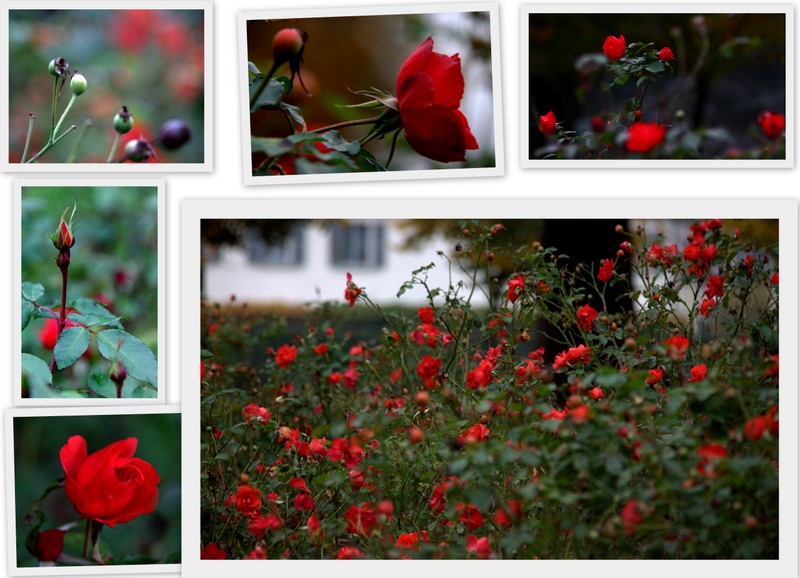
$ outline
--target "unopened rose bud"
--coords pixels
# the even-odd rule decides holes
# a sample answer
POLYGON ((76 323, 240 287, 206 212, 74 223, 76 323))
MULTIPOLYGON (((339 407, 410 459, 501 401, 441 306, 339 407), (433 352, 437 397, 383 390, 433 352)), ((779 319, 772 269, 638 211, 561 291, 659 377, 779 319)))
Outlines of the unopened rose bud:
POLYGON ((40 562, 54 562, 58 560, 61 555, 63 548, 64 537, 67 532, 57 529, 50 529, 39 533, 36 538, 35 549, 35 554, 40 562))
POLYGON ((108 377, 114 382, 118 384, 124 381, 127 376, 127 372, 125 367, 123 363, 119 360, 115 360, 110 367, 108 377))
POLYGON ((79 96, 83 94, 87 90, 88 84, 86 78, 81 74, 74 74, 70 82, 70 86, 72 91, 74 95, 79 96))

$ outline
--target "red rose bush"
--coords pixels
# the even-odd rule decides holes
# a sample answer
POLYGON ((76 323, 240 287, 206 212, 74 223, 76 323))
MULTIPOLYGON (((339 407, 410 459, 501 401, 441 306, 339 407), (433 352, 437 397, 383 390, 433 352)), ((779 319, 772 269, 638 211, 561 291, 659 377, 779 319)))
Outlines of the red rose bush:
MULTIPOLYGON (((541 92, 534 95, 538 105, 549 111, 530 127, 536 148, 530 151, 531 159, 762 159, 785 158, 785 140, 786 118, 780 111, 768 110, 752 115, 749 136, 735 136, 732 127, 693 125, 692 114, 682 107, 698 106, 685 92, 693 84, 699 72, 710 68, 710 63, 734 59, 736 46, 739 50, 761 46, 762 38, 741 36, 732 43, 728 29, 726 38, 713 39, 703 15, 692 18, 690 28, 706 48, 691 56, 696 59, 690 63, 684 40, 676 41, 678 46, 658 46, 642 38, 630 43, 624 34, 597 38, 598 52, 580 55, 575 61, 581 81, 576 93, 580 102, 585 104, 591 130, 577 130, 570 125, 585 119, 564 120, 565 115, 572 114, 571 106, 560 103, 558 97, 541 92), (666 85, 662 93, 655 95, 654 85, 666 85), (600 95, 601 90, 608 94, 598 98, 589 98, 590 93, 600 95), (623 105, 613 105, 616 96, 623 105), (673 75, 677 82, 669 82, 673 75), (747 149, 741 143, 750 144, 747 149)), ((676 38, 682 36, 681 28, 674 27, 676 38)))
POLYGON ((569 264, 557 247, 510 246, 503 229, 465 222, 457 251, 442 254, 440 266, 470 271, 470 286, 431 287, 425 274, 434 264, 415 270, 399 292, 423 290, 428 304, 407 311, 375 305, 356 273, 343 278, 344 298, 307 312, 303 331, 285 331, 285 321, 247 307, 206 303, 203 309, 201 528, 202 557, 236 559, 351 559, 776 558, 778 554, 778 267, 776 247, 757 247, 731 226, 713 218, 692 223, 685 241, 673 243, 641 226, 628 233, 624 248, 593 263, 569 264), (350 334, 344 322, 359 315, 374 317, 380 325, 373 333, 350 334), (484 278, 489 252, 495 262, 508 261, 503 279, 484 278), (621 290, 633 304, 622 310, 611 298, 611 290, 621 290), (295 347, 290 361, 273 353, 283 346, 295 347), (714 300, 715 307, 701 313, 703 299, 714 300))

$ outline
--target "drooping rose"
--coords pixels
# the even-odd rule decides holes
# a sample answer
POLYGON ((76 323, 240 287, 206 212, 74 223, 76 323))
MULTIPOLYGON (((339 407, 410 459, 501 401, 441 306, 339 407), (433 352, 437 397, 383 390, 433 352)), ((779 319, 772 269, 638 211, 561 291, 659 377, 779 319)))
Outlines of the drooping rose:
POLYGON ((128 522, 141 515, 153 512, 158 502, 158 492, 157 485, 160 481, 159 475, 151 464, 139 458, 133 458, 139 440, 132 437, 116 442, 87 456, 86 440, 81 436, 71 436, 60 451, 60 460, 66 475, 65 486, 66 495, 82 517, 103 523, 113 528, 116 524, 128 522))
POLYGON ((406 60, 401 67, 396 80, 397 102, 405 137, 412 149, 423 156, 439 162, 465 161, 465 150, 478 150, 478 144, 468 125, 467 120, 459 109, 464 90, 464 80, 461 70, 461 62, 458 54, 449 56, 433 51, 434 40, 429 36, 406 60))
POLYGON ((625 53, 627 48, 624 35, 621 34, 619 37, 608 36, 605 40, 603 46, 603 53, 608 57, 610 62, 614 62, 620 59, 625 53))

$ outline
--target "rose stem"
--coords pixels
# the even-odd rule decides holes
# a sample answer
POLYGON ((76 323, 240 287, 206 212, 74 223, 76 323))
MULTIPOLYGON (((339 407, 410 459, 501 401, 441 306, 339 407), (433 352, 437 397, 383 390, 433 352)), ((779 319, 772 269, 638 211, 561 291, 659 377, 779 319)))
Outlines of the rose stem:
POLYGON ((83 557, 88 560, 89 552, 88 553, 89 547, 89 540, 90 536, 91 520, 86 519, 86 527, 84 539, 83 553, 83 557))
POLYGON ((73 131, 77 129, 77 126, 73 124, 63 133, 53 141, 48 143, 44 146, 42 150, 29 160, 28 160, 26 164, 29 164, 34 162, 40 158, 56 144, 68 134, 73 131))
MULTIPOLYGON (((69 264, 60 267, 62 274, 62 284, 61 307, 57 328, 57 333, 56 344, 63 331, 66 321, 67 309, 66 305, 67 297, 67 292, 69 269, 68 270, 69 264)), ((50 370, 52 374, 55 367, 55 349, 50 364, 50 370)), ((66 249, 66 252, 69 257, 69 249, 66 249)))
POLYGON ((80 144, 87 129, 91 127, 92 123, 90 119, 86 119, 76 140, 70 153, 67 158, 65 162, 68 163, 74 163, 77 157, 78 152, 80 144))
POLYGON ((51 112, 51 124, 50 133, 49 137, 48 142, 52 141, 55 133, 55 120, 57 100, 58 90, 58 84, 59 78, 57 75, 54 80, 53 94, 51 112))
POLYGON ((320 133, 336 129, 345 127, 362 125, 375 123, 383 118, 379 116, 365 119, 360 119, 342 122, 309 131, 311 133, 320 133))
POLYGON ((21 161, 21 163, 25 163, 25 159, 26 159, 29 147, 32 131, 34 121, 36 117, 33 113, 29 113, 29 120, 26 141, 21 161))
POLYGON ((73 93, 73 94, 67 106, 63 112, 60 118, 58 123, 57 123, 53 132, 53 135, 55 135, 65 119, 67 115, 78 98, 78 95, 73 93))
POLYGON ((121 138, 121 134, 117 133, 111 149, 107 159, 107 163, 112 163, 114 157, 116 153, 117 148, 121 138))

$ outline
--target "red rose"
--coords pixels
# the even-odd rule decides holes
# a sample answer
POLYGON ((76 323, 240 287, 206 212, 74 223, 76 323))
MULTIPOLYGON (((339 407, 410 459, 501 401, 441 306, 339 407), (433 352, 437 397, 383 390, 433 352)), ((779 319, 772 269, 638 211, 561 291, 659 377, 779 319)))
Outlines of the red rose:
POLYGON ((628 536, 632 536, 636 532, 637 526, 643 522, 643 517, 639 510, 638 503, 634 500, 630 500, 626 504, 620 514, 625 532, 628 536))
POLYGON ((423 307, 418 310, 418 315, 421 323, 426 324, 433 324, 435 319, 435 312, 433 308, 429 307, 423 307))
POLYGON ((442 364, 441 359, 427 355, 422 358, 419 364, 417 370, 418 375, 424 380, 432 379, 437 377, 442 364))
POLYGON ((605 40, 603 46, 603 52, 609 59, 611 63, 621 58, 625 53, 627 48, 624 36, 622 34, 617 38, 609 35, 605 40))
POLYGON ((361 289, 356 286, 352 281, 352 275, 348 272, 346 275, 346 287, 344 293, 345 298, 348 302, 350 307, 353 307, 357 299, 361 292, 361 289))
POLYGON ((350 560, 358 558, 363 558, 364 554, 359 548, 355 547, 341 547, 337 554, 337 560, 350 560))
POLYGON ((589 395, 592 399, 597 400, 599 400, 603 398, 603 391, 600 387, 595 387, 589 391, 589 395))
POLYGON ((594 322, 598 315, 598 312, 588 304, 586 304, 577 310, 577 321, 579 326, 586 331, 590 331, 594 322))
POLYGON ((297 347, 284 344, 278 348, 275 358, 276 362, 281 369, 284 368, 294 361, 297 355, 297 347))
POLYGON ((507 299, 514 304, 524 290, 525 284, 525 279, 522 274, 518 274, 515 278, 509 280, 508 284, 508 288, 507 299))
POLYGON ((764 132, 769 138, 776 139, 782 135, 785 129, 785 125, 786 123, 784 115, 772 113, 768 111, 764 111, 758 115, 757 121, 764 132))
POLYGON ((71 436, 60 451, 60 460, 66 475, 65 486, 66 494, 82 517, 103 523, 113 528, 116 524, 130 521, 140 515, 153 512, 158 501, 157 483, 161 481, 154 467, 143 460, 133 457, 139 440, 132 437, 116 442, 87 456, 86 440, 81 436, 71 436))
POLYGON ((216 544, 210 544, 201 551, 201 559, 216 560, 223 560, 227 559, 227 555, 225 551, 221 550, 216 544))
POLYGON ((706 296, 710 298, 715 297, 722 297, 723 293, 724 277, 720 276, 710 275, 707 283, 707 287, 704 292, 706 296))
POLYGON ((270 421, 271 416, 269 410, 266 408, 261 407, 256 404, 251 403, 244 407, 243 412, 246 422, 250 422, 252 420, 259 421, 265 423, 270 421))
POLYGON ((39 561, 46 562, 54 562, 59 558, 63 549, 64 535, 68 532, 56 529, 50 529, 39 533, 36 540, 35 549, 35 554, 39 561))
POLYGON ((658 146, 663 140, 666 133, 667 129, 655 122, 646 123, 644 122, 635 122, 628 128, 628 139, 625 144, 628 151, 636 153, 645 154, 650 152, 658 146))
POLYGON ((228 506, 232 505, 244 515, 250 515, 257 511, 262 506, 261 492, 258 488, 254 488, 248 485, 239 485, 237 493, 231 496, 226 500, 225 505, 228 506))
POLYGON ((672 50, 668 47, 664 47, 660 50, 658 58, 662 61, 668 61, 674 59, 674 55, 672 50))
POLYGON ((614 269, 614 263, 609 259, 605 259, 602 264, 599 270, 597 275, 597 279, 602 282, 608 282, 612 278, 614 269))
POLYGON ((699 382, 704 380, 707 374, 707 368, 705 364, 701 364, 692 367, 690 371, 691 375, 689 382, 699 382))
POLYGON ((429 36, 406 60, 401 67, 396 80, 397 102, 406 140, 417 153, 436 161, 442 162, 465 161, 465 150, 475 150, 479 148, 476 140, 470 131, 466 118, 458 109, 464 92, 464 80, 461 70, 461 63, 458 54, 448 56, 433 51, 434 40, 429 36))
POLYGON ((676 335, 664 341, 663 344, 672 358, 676 360, 682 359, 688 349, 690 342, 686 337, 676 335))
POLYGON ((546 137, 550 136, 556 129, 556 118, 554 114, 551 109, 546 115, 539 116, 539 121, 538 128, 544 135, 546 137))
POLYGON ((378 524, 376 516, 371 504, 365 503, 360 506, 351 505, 345 513, 345 519, 347 523, 347 532, 359 534, 363 536, 368 536, 374 527, 378 524))
POLYGON ((659 369, 652 369, 648 371, 649 376, 644 380, 650 384, 655 384, 661 381, 663 377, 663 370, 659 369))
POLYGON ((477 538, 474 534, 470 534, 467 538, 467 552, 474 552, 479 559, 488 559, 492 553, 489 539, 486 537, 477 538))

